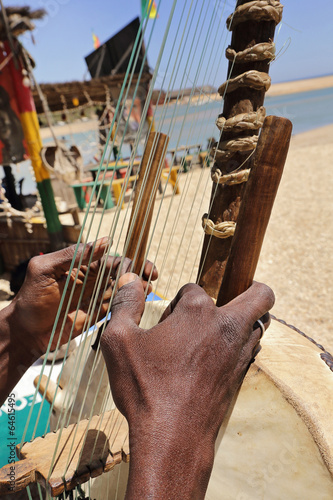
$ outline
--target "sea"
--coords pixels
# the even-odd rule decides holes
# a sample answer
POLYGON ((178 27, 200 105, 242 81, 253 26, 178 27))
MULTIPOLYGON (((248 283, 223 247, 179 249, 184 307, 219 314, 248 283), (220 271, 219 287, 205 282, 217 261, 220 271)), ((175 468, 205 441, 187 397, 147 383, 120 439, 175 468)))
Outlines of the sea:
MULTIPOLYGON (((223 105, 222 101, 210 100, 209 96, 205 95, 194 103, 170 104, 166 109, 162 106, 157 107, 155 117, 156 128, 170 136, 169 149, 177 148, 183 145, 201 145, 202 150, 206 150, 208 139, 214 137, 217 141, 219 132, 215 124, 216 118, 222 111, 223 105)), ((312 91, 271 97, 266 95, 265 104, 267 114, 289 118, 293 124, 293 135, 333 123, 333 87, 312 91)), ((65 135, 61 134, 61 129, 58 135, 69 148, 73 143, 80 148, 85 164, 91 163, 96 155, 98 140, 97 134, 95 130, 65 135)), ((28 194, 36 191, 36 185, 31 172, 30 162, 23 162, 12 169, 17 180, 24 179, 22 194, 28 194)), ((125 158, 130 155, 129 145, 124 144, 122 148, 122 154, 125 158)), ((139 144, 138 152, 142 154, 143 144, 139 144)), ((44 140, 44 145, 50 144, 52 139, 44 140)))

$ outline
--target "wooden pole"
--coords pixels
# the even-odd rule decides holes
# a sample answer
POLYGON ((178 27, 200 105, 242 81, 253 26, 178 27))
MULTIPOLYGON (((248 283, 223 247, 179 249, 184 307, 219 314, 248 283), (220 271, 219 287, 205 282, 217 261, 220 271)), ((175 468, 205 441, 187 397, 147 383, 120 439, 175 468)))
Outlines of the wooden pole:
MULTIPOLYGON (((150 132, 144 152, 136 185, 135 194, 124 247, 124 254, 132 260, 132 271, 138 275, 142 275, 145 260, 145 256, 153 212, 156 195, 163 167, 169 141, 169 137, 164 134, 157 132, 150 132)), ((92 348, 96 350, 105 327, 101 325, 92 348)))
POLYGON ((222 306, 246 290, 252 283, 257 265, 264 237, 282 174, 289 146, 292 129, 292 123, 287 119, 270 116, 265 119, 263 127, 258 143, 252 166, 250 175, 244 195, 237 222, 235 233, 232 239, 232 244, 221 287, 218 296, 217 305, 222 306))
MULTIPOLYGON (((220 288, 231 245, 231 238, 220 239, 205 234, 197 281, 211 297, 216 298, 220 288)), ((226 221, 237 221, 239 211, 244 192, 245 184, 229 185, 219 185, 213 184, 211 196, 209 218, 216 224, 226 221)), ((274 37, 276 22, 272 20, 245 20, 234 27, 230 26, 233 32, 230 47, 237 53, 263 42, 271 42, 274 37)), ((223 111, 222 116, 227 119, 244 113, 247 114, 258 111, 264 102, 265 88, 256 89, 249 86, 240 88, 225 94, 223 111)), ((264 73, 268 73, 270 63, 269 59, 247 62, 232 59, 229 63, 228 76, 231 79, 251 70, 255 70, 264 73)), ((249 167, 247 159, 252 151, 239 151, 229 159, 216 158, 214 167, 218 168, 224 175, 240 168, 245 169, 249 167)), ((223 130, 220 138, 219 145, 226 141, 258 135, 260 129, 241 129, 235 128, 231 130, 223 130)), ((251 0, 238 0, 236 9, 250 1, 251 0)))
POLYGON ((157 132, 150 132, 142 160, 136 187, 132 210, 126 239, 125 248, 126 256, 133 260, 133 271, 139 275, 142 271, 153 212, 156 194, 163 167, 169 141, 168 135, 157 132))

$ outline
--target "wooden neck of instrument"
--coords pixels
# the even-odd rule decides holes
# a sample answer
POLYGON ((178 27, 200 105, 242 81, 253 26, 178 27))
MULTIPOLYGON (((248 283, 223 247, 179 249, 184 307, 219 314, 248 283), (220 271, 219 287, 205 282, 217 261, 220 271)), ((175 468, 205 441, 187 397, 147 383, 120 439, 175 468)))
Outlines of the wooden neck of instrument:
POLYGON ((255 154, 253 158, 251 172, 247 184, 237 221, 235 233, 233 237, 230 252, 217 301, 218 306, 224 305, 243 292, 252 284, 266 230, 270 217, 276 195, 281 178, 289 146, 292 129, 292 123, 287 119, 270 116, 265 119, 255 154))
POLYGON ((157 132, 150 132, 141 164, 138 179, 135 188, 135 193, 131 215, 126 239, 125 250, 126 256, 130 258, 133 262, 133 272, 140 274, 143 269, 147 244, 157 190, 159 185, 168 145, 169 139, 167 135, 157 132))

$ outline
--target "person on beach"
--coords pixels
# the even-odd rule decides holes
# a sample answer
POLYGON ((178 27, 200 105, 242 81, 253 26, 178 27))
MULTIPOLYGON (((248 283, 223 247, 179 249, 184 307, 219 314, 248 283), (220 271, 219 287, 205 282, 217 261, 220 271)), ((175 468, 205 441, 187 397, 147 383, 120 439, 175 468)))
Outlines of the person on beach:
MULTIPOLYGON (((220 427, 252 361, 260 349, 260 340, 263 328, 259 326, 258 319, 267 328, 270 320, 268 312, 274 304, 274 293, 264 285, 255 283, 244 293, 223 307, 216 307, 210 297, 197 285, 189 284, 182 288, 163 314, 158 324, 149 330, 140 330, 139 324, 144 307, 148 276, 157 279, 157 271, 151 262, 146 261, 143 280, 134 274, 126 272, 130 266, 128 261, 122 268, 117 291, 111 307, 111 319, 101 338, 101 346, 107 367, 114 401, 129 423, 131 458, 126 499, 203 499, 213 465, 215 440, 220 427)), ((33 258, 29 264, 25 283, 12 303, 0 312, 0 397, 2 402, 31 364, 46 351, 62 294, 75 250, 75 246, 54 253, 33 258)), ((77 266, 82 259, 70 309, 65 319, 63 312, 57 324, 65 324, 60 343, 67 343, 74 322, 74 336, 80 334, 88 316, 94 321, 105 315, 112 290, 112 282, 118 271, 121 259, 108 258, 104 275, 105 286, 109 270, 111 274, 105 295, 99 298, 100 314, 89 313, 89 303, 104 251, 109 241, 105 238, 97 241, 95 245, 80 246, 75 262, 77 266), (86 275, 86 284, 79 310, 76 311, 86 275)), ((59 339, 60 325, 55 332, 51 348, 55 348, 59 339)), ((75 268, 71 274, 71 285, 77 272, 75 268)))

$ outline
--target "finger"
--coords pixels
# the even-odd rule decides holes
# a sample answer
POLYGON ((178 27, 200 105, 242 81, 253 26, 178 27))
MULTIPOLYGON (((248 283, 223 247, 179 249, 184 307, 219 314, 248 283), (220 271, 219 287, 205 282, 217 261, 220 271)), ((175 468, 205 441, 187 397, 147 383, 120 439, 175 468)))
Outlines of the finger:
POLYGON ((111 306, 111 317, 110 324, 111 328, 115 327, 119 327, 122 329, 130 328, 139 325, 144 310, 145 302, 145 294, 141 279, 135 273, 127 273, 120 278, 118 284, 118 290, 111 306))
POLYGON ((147 259, 144 266, 143 275, 143 279, 147 281, 149 280, 151 281, 155 281, 158 277, 158 273, 157 269, 153 263, 148 260, 147 259))
POLYGON ((119 278, 127 273, 131 273, 136 274, 134 273, 133 272, 133 263, 131 259, 127 257, 124 257, 123 261, 118 264, 120 264, 117 270, 117 277, 119 278))
POLYGON ((175 297, 169 304, 162 315, 159 322, 160 323, 166 319, 170 314, 177 310, 178 305, 182 303, 186 309, 186 304, 192 308, 197 304, 198 312, 202 306, 214 308, 215 306, 213 301, 199 285, 191 283, 187 284, 181 288, 175 297))
POLYGON ((254 323, 253 327, 253 331, 257 331, 260 332, 260 338, 262 338, 262 337, 269 326, 270 322, 270 315, 268 312, 260 318, 254 323))
MULTIPOLYGON (((241 325, 250 327, 250 331, 253 330, 253 326, 257 320, 263 316, 273 307, 275 298, 274 299, 274 294, 270 288, 260 283, 255 282, 247 291, 240 295, 224 306, 220 308, 221 312, 228 314, 231 319, 234 318, 237 323, 241 325)), ((245 328, 241 328, 245 336, 248 332, 245 328)), ((265 319, 267 327, 269 323, 269 316, 265 319)))
POLYGON ((145 281, 142 281, 143 288, 144 288, 146 298, 150 293, 151 293, 153 289, 151 284, 145 281))
MULTIPOLYGON (((112 265, 113 276, 115 279, 116 275, 120 276, 124 274, 132 271, 133 261, 127 257, 123 258, 120 256, 113 258, 112 265), (121 264, 120 270, 118 269, 121 264)), ((158 272, 156 268, 153 263, 148 260, 146 260, 143 271, 143 280, 148 281, 148 280, 152 281, 156 280, 158 276, 158 272)))
POLYGON ((95 243, 91 242, 85 245, 85 248, 79 249, 76 256, 74 265, 79 265, 80 261, 82 265, 88 265, 90 261, 94 262, 101 259, 105 254, 106 250, 111 247, 112 241, 109 237, 103 237, 98 239, 95 243), (81 253, 82 255, 82 262, 81 259, 81 253))
POLYGON ((131 268, 132 262, 130 258, 119 256, 108 257, 108 266, 111 267, 111 275, 114 280, 115 280, 126 273, 127 273, 131 272, 131 268))
POLYGON ((74 259, 73 267, 77 267, 80 265, 88 265, 90 261, 96 261, 102 257, 106 249, 110 244, 110 238, 104 237, 93 243, 73 245, 52 253, 41 256, 39 262, 40 267, 43 268, 44 273, 50 272, 59 273, 65 272, 69 270, 74 259))

